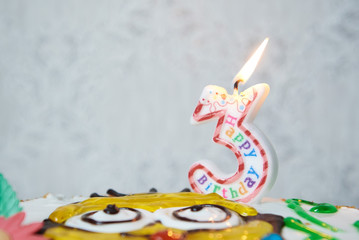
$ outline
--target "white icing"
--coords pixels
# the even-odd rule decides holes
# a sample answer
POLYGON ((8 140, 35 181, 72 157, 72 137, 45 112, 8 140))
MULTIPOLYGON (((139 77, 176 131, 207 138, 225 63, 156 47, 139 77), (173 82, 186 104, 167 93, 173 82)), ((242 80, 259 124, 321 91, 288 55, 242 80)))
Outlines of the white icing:
POLYGON ((87 197, 77 196, 69 198, 66 198, 62 195, 58 195, 48 194, 43 197, 39 198, 20 202, 20 206, 24 209, 23 210, 26 214, 23 224, 29 224, 35 222, 40 222, 48 218, 51 213, 56 209, 61 206, 76 202, 80 202, 85 200, 89 198, 87 197))
POLYGON ((93 215, 88 217, 89 218, 94 220, 103 222, 118 221, 130 221, 135 219, 137 215, 134 211, 131 211, 127 209, 123 208, 121 208, 119 212, 116 214, 108 214, 103 211, 96 211, 93 215))
POLYGON ((187 209, 179 214, 181 217, 185 217, 192 220, 203 221, 208 221, 208 223, 198 222, 194 222, 184 221, 177 218, 173 215, 173 212, 183 208, 172 208, 160 209, 155 212, 156 218, 161 221, 162 224, 168 227, 176 228, 184 230, 205 229, 223 229, 239 225, 245 223, 242 219, 238 214, 234 212, 229 210, 231 212, 231 216, 229 219, 222 222, 217 222, 226 219, 226 213, 219 208, 209 207, 204 207, 201 211, 193 212, 189 209, 187 209))
MULTIPOLYGON (((116 223, 108 224, 95 225, 84 221, 80 218, 86 213, 69 218, 65 223, 66 226, 72 227, 94 232, 113 233, 128 232, 140 229, 147 225, 155 222, 155 220, 152 213, 148 211, 141 209, 135 209, 140 212, 141 216, 139 220, 131 222, 116 223)), ((136 215, 134 212, 124 209, 120 209, 119 214, 107 214, 103 211, 98 211, 89 218, 99 221, 121 221, 134 219, 136 215)))
MULTIPOLYGON (((137 209, 141 214, 141 219, 137 221, 131 222, 107 224, 96 225, 86 222, 81 219, 83 215, 87 213, 75 216, 67 220, 65 224, 67 226, 95 232, 113 233, 134 231, 159 220, 165 226, 184 230, 205 229, 223 229, 245 223, 236 212, 231 211, 230 218, 226 220, 227 215, 222 209, 214 207, 204 207, 201 211, 193 212, 189 209, 187 209, 179 213, 180 217, 185 217, 192 220, 203 221, 209 221, 207 222, 193 222, 181 220, 173 216, 173 212, 184 208, 174 208, 160 209, 153 213, 141 209, 137 209)), ((135 218, 136 214, 132 211, 121 208, 118 214, 107 214, 103 211, 97 211, 89 218, 99 221, 109 222, 110 221, 117 221, 130 220, 135 218)))
POLYGON ((177 214, 181 217, 188 218, 188 219, 197 221, 216 222, 225 221, 227 216, 227 215, 224 211, 219 208, 213 207, 205 207, 199 211, 193 211, 189 208, 185 209, 177 214))

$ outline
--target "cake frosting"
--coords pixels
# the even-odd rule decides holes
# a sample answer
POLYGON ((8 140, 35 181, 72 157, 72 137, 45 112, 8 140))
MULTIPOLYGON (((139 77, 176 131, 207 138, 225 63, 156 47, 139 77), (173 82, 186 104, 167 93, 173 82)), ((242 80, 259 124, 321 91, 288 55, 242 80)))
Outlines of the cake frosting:
POLYGON ((22 207, 27 216, 24 222, 29 223, 46 219, 42 232, 45 237, 56 240, 63 239, 202 239, 261 239, 265 240, 288 239, 294 240, 315 239, 359 239, 359 210, 351 207, 338 207, 326 203, 319 204, 297 199, 266 199, 260 203, 248 205, 229 201, 214 193, 207 195, 189 192, 180 192, 178 193, 153 193, 126 195, 120 194, 105 196, 95 195, 89 198, 81 197, 65 198, 49 194, 42 198, 21 202, 22 207))

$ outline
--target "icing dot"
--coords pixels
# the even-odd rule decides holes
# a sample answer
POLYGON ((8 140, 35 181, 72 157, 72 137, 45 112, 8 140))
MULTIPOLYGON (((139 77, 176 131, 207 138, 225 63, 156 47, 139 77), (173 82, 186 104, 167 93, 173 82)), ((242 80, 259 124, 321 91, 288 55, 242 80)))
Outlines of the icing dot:
POLYGON ((116 214, 120 212, 119 208, 114 204, 111 204, 107 205, 106 209, 102 210, 106 213, 109 214, 116 214))
POLYGON ((311 212, 322 213, 333 213, 337 212, 337 208, 333 205, 328 203, 321 203, 315 206, 310 209, 311 212))
POLYGON ((268 235, 261 239, 264 240, 283 240, 281 236, 277 234, 272 234, 268 235))
POLYGON ((359 230, 359 220, 357 221, 352 225, 355 227, 359 230))

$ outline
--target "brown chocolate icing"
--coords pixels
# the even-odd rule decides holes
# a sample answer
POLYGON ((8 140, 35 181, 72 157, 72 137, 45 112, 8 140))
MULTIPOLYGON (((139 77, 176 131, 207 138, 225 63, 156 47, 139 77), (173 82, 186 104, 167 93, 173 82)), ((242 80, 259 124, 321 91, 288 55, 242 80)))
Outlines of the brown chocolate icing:
POLYGON ((174 217, 183 221, 193 222, 204 223, 216 223, 223 222, 227 220, 231 217, 231 213, 228 209, 224 207, 219 205, 206 204, 202 204, 200 205, 195 205, 190 207, 182 208, 173 212, 173 215, 174 217), (181 216, 178 214, 189 209, 193 212, 198 212, 200 211, 205 207, 217 208, 223 211, 226 215, 224 219, 216 221, 203 221, 191 219, 181 216))
MULTIPOLYGON (((118 208, 115 206, 117 208, 117 213, 121 211, 122 210, 126 209, 126 210, 134 212, 137 215, 132 219, 126 220, 106 221, 99 221, 92 218, 90 217, 93 215, 99 211, 95 211, 87 213, 81 216, 81 220, 82 220, 88 223, 95 225, 113 224, 122 223, 133 222, 137 221, 141 219, 141 214, 138 210, 131 208, 118 208)), ((110 214, 117 214, 113 212, 116 211, 116 209, 112 207, 115 205, 108 205, 104 212, 110 214), (113 210, 108 210, 111 208, 113 210), (112 211, 109 213, 107 212, 112 211)))

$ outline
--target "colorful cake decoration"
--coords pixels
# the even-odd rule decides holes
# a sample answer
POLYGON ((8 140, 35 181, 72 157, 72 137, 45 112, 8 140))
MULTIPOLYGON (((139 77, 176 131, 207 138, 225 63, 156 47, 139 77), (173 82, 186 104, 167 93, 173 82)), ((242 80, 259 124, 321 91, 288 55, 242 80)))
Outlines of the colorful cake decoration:
POLYGON ((47 239, 40 235, 35 234, 42 228, 43 224, 42 222, 36 223, 32 223, 28 225, 23 225, 22 223, 24 219, 26 214, 22 210, 20 203, 15 193, 12 188, 0 172, 0 240, 24 240, 22 239, 30 240, 43 240, 47 239))
MULTIPOLYGON (((359 220, 357 221, 355 221, 353 225, 353 226, 357 228, 359 232, 359 220)), ((359 217, 359 216, 358 215, 358 217, 359 217)))
POLYGON ((269 86, 266 84, 258 84, 249 88, 238 94, 238 85, 243 83, 248 80, 261 56, 269 39, 265 40, 239 72, 234 79, 234 93, 231 95, 222 87, 210 85, 205 87, 199 100, 199 102, 193 114, 193 123, 201 123, 209 120, 218 119, 213 139, 217 143, 225 146, 233 152, 238 162, 238 167, 235 173, 230 176, 222 172, 209 162, 202 161, 198 162, 191 166, 189 173, 189 178, 190 184, 193 190, 200 193, 216 193, 227 199, 248 203, 259 200, 261 196, 269 190, 275 181, 277 173, 277 162, 275 153, 269 142, 264 135, 260 133, 252 123, 258 111, 269 92, 269 86))
POLYGON ((326 203, 318 203, 297 199, 265 199, 259 203, 249 205, 227 200, 215 193, 207 194, 201 194, 184 191, 176 193, 160 193, 153 189, 148 193, 133 194, 127 195, 111 189, 105 195, 91 194, 92 197, 73 198, 59 201, 55 196, 47 195, 43 198, 22 202, 23 209, 34 214, 28 214, 38 220, 39 208, 47 213, 44 227, 37 233, 53 240, 79 240, 98 239, 102 240, 129 239, 143 240, 147 239, 166 240, 216 239, 277 240, 289 239, 293 240, 346 239, 359 239, 358 224, 359 210, 351 207, 337 206, 326 203))
POLYGON ((20 202, 16 196, 16 194, 13 190, 12 188, 0 172, 0 216, 9 217, 21 211, 22 209, 19 204, 20 202))
MULTIPOLYGON (((335 213, 338 211, 335 206, 327 203, 322 203, 320 204, 304 200, 298 199, 287 199, 286 202, 288 207, 294 210, 296 214, 301 217, 314 224, 330 231, 334 233, 341 231, 336 227, 332 226, 332 225, 320 220, 307 212, 302 206, 302 204, 306 204, 312 206, 309 211, 314 213, 329 214, 335 213)), ((284 221, 286 226, 306 233, 310 235, 309 239, 336 239, 329 234, 327 234, 309 227, 303 223, 298 219, 290 217, 284 218, 284 221)))
MULTIPOLYGON (((206 195, 190 192, 180 192, 178 193, 158 193, 123 195, 119 197, 95 197, 79 202, 57 208, 50 216, 45 225, 44 235, 54 240, 71 239, 76 240, 99 239, 151 239, 162 240, 195 239, 237 239, 258 240, 271 235, 278 237, 283 225, 283 217, 272 214, 258 214, 256 210, 249 206, 224 199, 215 193, 206 195)), ((267 238, 271 239, 282 239, 280 238, 267 238)))
POLYGON ((37 232, 42 228, 43 224, 42 222, 37 223, 33 223, 26 225, 22 225, 22 223, 25 217, 25 213, 24 212, 20 212, 8 218, 6 218, 2 216, 0 218, 0 239, 3 240, 44 240, 48 239, 46 238, 41 235, 36 234, 36 231, 37 232))

